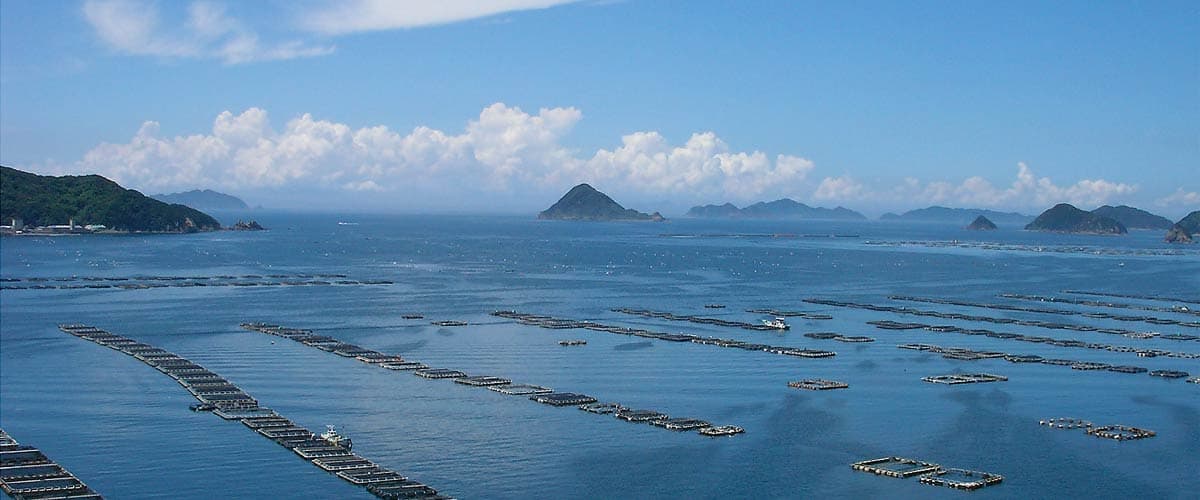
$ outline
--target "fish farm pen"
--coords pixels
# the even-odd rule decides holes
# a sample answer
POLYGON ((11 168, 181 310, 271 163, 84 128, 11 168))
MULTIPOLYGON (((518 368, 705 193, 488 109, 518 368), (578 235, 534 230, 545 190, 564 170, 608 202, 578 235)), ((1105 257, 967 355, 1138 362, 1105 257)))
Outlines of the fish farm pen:
POLYGON ((946 468, 934 463, 901 457, 893 456, 861 461, 851 464, 852 469, 877 475, 903 479, 918 476, 921 484, 947 487, 965 490, 973 490, 997 484, 1003 481, 1003 476, 995 474, 958 468, 946 468))
POLYGON ((129 355, 173 378, 200 402, 190 408, 194 411, 209 411, 226 420, 238 420, 257 433, 292 451, 302 458, 350 483, 364 487, 370 492, 381 498, 414 498, 435 499, 448 498, 438 494, 436 490, 352 453, 348 448, 336 445, 266 407, 233 384, 201 366, 173 353, 88 325, 72 324, 58 327, 64 332, 129 355), (344 464, 348 460, 362 466, 351 469, 332 468, 326 461, 344 464))
POLYGON ((66 469, 49 458, 36 447, 22 445, 0 428, 0 489, 15 500, 74 499, 101 499, 102 497, 66 469))
MULTIPOLYGON (((514 383, 508 378, 486 375, 471 376, 464 372, 452 369, 427 367, 412 371, 419 377, 430 379, 450 379, 460 385, 485 388, 506 395, 528 396, 531 401, 558 407, 573 406, 595 414, 611 414, 620 419, 632 422, 648 422, 654 420, 666 420, 670 418, 667 414, 648 410, 629 410, 624 406, 617 403, 602 403, 615 409, 611 412, 600 411, 596 397, 584 394, 556 391, 551 388, 538 385, 514 383), (637 418, 630 418, 630 411, 646 412, 637 418), (652 414, 653 418, 639 418, 652 414)), ((284 338, 345 357, 351 357, 366 364, 384 367, 401 363, 420 363, 342 342, 329 336, 319 335, 311 330, 294 328, 258 322, 240 324, 243 329, 284 338), (386 363, 377 360, 388 359, 386 363)), ((710 425, 707 421, 688 418, 679 418, 670 426, 660 426, 672 430, 689 430, 696 429, 702 434, 710 425)))

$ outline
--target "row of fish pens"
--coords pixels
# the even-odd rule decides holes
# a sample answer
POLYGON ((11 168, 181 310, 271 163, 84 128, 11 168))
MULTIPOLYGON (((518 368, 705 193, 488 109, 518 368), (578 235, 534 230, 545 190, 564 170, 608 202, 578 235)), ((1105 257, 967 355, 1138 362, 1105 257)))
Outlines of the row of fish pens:
POLYGON ((1106 371, 1131 374, 1147 373, 1151 376, 1172 379, 1189 377, 1189 372, 1174 370, 1149 370, 1144 367, 1125 365, 1111 365, 1106 363, 1070 360, 1066 359, 1044 358, 1038 355, 1018 354, 1013 354, 997 351, 982 351, 965 348, 945 347, 929 344, 910 343, 898 345, 897 348, 941 354, 945 359, 962 360, 969 361, 983 359, 1002 359, 1014 363, 1037 363, 1058 366, 1066 366, 1076 370, 1085 371, 1106 371))
POLYGON ((258 401, 224 378, 187 359, 159 348, 87 325, 59 325, 64 332, 127 354, 170 376, 191 393, 201 403, 191 406, 193 410, 211 411, 225 420, 238 420, 261 435, 294 452, 302 458, 350 483, 365 487, 379 498, 443 498, 434 489, 354 454, 350 450, 318 438, 313 432, 296 424, 267 407, 260 406, 258 401))
POLYGON ((900 295, 893 295, 888 298, 892 300, 992 309, 1008 311, 1069 316, 1082 316, 1097 319, 1106 319, 1127 322, 1143 322, 1158 325, 1169 325, 1193 328, 1200 328, 1200 322, 1182 321, 1171 319, 1146 316, 1136 316, 1115 314, 1106 312, 1088 312, 1017 305, 1009 304, 976 302, 953 299, 920 297, 900 295))
POLYGON ((548 329, 581 329, 676 342, 689 342, 699 344, 742 349, 750 351, 761 351, 776 354, 807 358, 824 358, 836 356, 835 352, 829 351, 754 343, 713 337, 706 337, 689 334, 671 334, 604 324, 598 322, 566 319, 514 311, 496 311, 491 313, 492 316, 515 320, 522 324, 548 329))
POLYGON ((538 385, 513 383, 510 379, 487 375, 472 376, 463 371, 446 368, 431 368, 419 362, 405 360, 399 356, 389 355, 350 344, 346 344, 326 336, 318 335, 312 330, 293 328, 258 322, 248 322, 241 325, 244 329, 285 338, 347 357, 352 357, 364 363, 390 369, 411 369, 416 376, 429 379, 450 379, 461 385, 486 388, 502 394, 528 396, 530 400, 552 406, 574 406, 593 414, 611 414, 619 419, 631 422, 644 422, 667 429, 681 431, 696 430, 705 435, 728 435, 743 432, 739 426, 712 426, 709 422, 691 418, 671 418, 666 414, 651 410, 634 410, 617 403, 599 403, 597 399, 588 395, 569 392, 558 392, 548 387, 538 385))
POLYGON ((160 288, 224 287, 267 287, 290 286, 338 286, 361 285, 386 285, 394 283, 387 280, 350 280, 344 279, 335 281, 313 280, 253 281, 188 281, 142 282, 96 283, 52 284, 6 284, 0 285, 0 289, 7 290, 19 290, 26 289, 37 290, 60 289, 64 290, 87 289, 107 289, 140 290, 160 288))
MULTIPOLYGON (((812 298, 802 299, 807 303, 837 307, 850 308, 898 314, 975 322, 983 322, 1053 329, 1103 333, 1115 335, 1137 335, 1145 332, 1119 328, 1108 328, 1084 325, 1000 317, 981 316, 916 309, 907 307, 887 306, 863 303, 812 298)), ((1175 340, 1187 340, 1191 341, 1200 340, 1200 337, 1191 335, 1164 335, 1160 338, 1175 340)))
POLYGON ((37 448, 20 444, 0 428, 0 489, 16 500, 77 499, 101 499, 102 497, 66 469, 49 458, 37 448))
POLYGON ((762 324, 756 324, 737 321, 733 321, 716 318, 687 315, 678 315, 668 312, 641 309, 625 308, 613 308, 612 312, 671 321, 680 321, 703 324, 759 331, 777 331, 779 328, 762 324))
MULTIPOLYGON (((1135 354, 1139 357, 1168 357, 1184 359, 1200 359, 1200 354, 1194 353, 1171 351, 1159 349, 1149 349, 1100 343, 1093 343, 1070 339, 1058 339, 1049 337, 1000 332, 984 329, 971 329, 948 325, 932 325, 921 323, 899 322, 887 320, 875 320, 866 322, 880 329, 891 330, 922 330, 937 333, 954 333, 975 336, 984 336, 1004 340, 1010 340, 1051 345, 1059 347, 1084 348, 1112 352, 1135 354)), ((1143 336, 1134 336, 1133 338, 1151 338, 1143 336)))
POLYGON ((1092 422, 1076 418, 1052 418, 1039 421, 1040 425, 1058 429, 1083 429, 1087 435, 1121 441, 1143 439, 1156 436, 1156 432, 1147 429, 1118 424, 1110 425, 1096 426, 1092 422))

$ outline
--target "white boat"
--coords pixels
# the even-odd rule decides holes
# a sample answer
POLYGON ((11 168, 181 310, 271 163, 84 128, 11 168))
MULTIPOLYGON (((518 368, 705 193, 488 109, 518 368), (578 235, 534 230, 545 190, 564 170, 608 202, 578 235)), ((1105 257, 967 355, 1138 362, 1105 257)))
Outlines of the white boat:
POLYGON ((342 447, 348 450, 352 448, 352 441, 350 438, 343 436, 338 433, 333 425, 327 425, 327 430, 319 436, 321 439, 326 441, 332 445, 342 447))
POLYGON ((781 330, 789 330, 791 325, 788 325, 783 317, 776 317, 772 320, 762 320, 763 324, 768 327, 781 330))

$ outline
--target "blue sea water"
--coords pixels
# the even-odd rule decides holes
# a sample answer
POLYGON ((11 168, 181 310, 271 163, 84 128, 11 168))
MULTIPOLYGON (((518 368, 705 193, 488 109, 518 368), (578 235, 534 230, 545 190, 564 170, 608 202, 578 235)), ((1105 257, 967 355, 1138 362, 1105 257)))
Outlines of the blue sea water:
MULTIPOLYGON (((879 319, 943 324, 1199 353, 1200 342, 1132 339, 1098 333, 931 319, 802 303, 813 297, 966 313, 1190 334, 1200 329, 888 300, 894 294, 1033 305, 997 298, 1003 292, 1064 296, 1063 289, 1200 297, 1200 250, 1162 244, 1160 231, 1108 237, 1030 233, 1011 228, 983 234, 935 224, 673 220, 663 224, 542 222, 516 217, 253 214, 270 231, 160 236, 20 237, 0 241, 0 276, 16 277, 342 273, 353 279, 390 279, 392 285, 0 291, 0 426, 21 442, 35 445, 110 498, 369 498, 367 491, 349 485, 235 422, 186 410, 195 400, 173 380, 134 359, 57 331, 58 323, 87 323, 176 352, 230 379, 267 406, 311 429, 334 423, 354 440, 357 453, 458 498, 755 498, 878 497, 1193 498, 1200 489, 1200 385, 1151 377, 991 359, 967 362, 895 347, 913 342, 1200 372, 1200 359, 1165 358, 945 333, 877 330, 864 322, 879 319), (746 429, 745 435, 717 439, 675 432, 380 368, 237 327, 244 321, 265 321, 316 330, 365 347, 473 374, 488 374, 746 429), (837 351, 832 359, 808 359, 580 330, 545 330, 491 317, 499 308, 621 325, 837 351), (891 454, 1004 475, 1004 483, 970 493, 852 471, 850 463, 891 454), (765 307, 828 313, 833 321, 795 320, 789 333, 769 333, 635 317, 609 311, 615 307, 635 307, 753 322, 763 317, 744 310, 765 307), (1039 418, 1070 417, 1153 429, 1155 438, 1123 443, 1037 425, 1039 418), (924 383, 920 377, 964 371, 1003 374, 1008 382, 952 386, 924 383), (850 383, 847 390, 812 392, 787 388, 788 380, 825 377, 850 383), (802 337, 811 330, 874 336, 874 344, 848 344, 802 337), (859 238, 719 237, 715 235, 858 234, 859 238), (902 242, 973 242, 957 246, 868 244, 902 242), (469 320, 468 327, 433 327, 438 319, 469 320), (557 341, 584 338, 587 346, 566 348, 557 341), (426 321, 403 320, 404 313, 424 313, 426 321), (1016 245, 994 250, 974 242, 1016 245)), ((1108 310, 1194 321, 1196 316, 1108 310)), ((1053 304, 1055 308, 1102 312, 1094 307, 1053 304)), ((1110 299, 1119 302, 1167 306, 1147 300, 1110 299)))

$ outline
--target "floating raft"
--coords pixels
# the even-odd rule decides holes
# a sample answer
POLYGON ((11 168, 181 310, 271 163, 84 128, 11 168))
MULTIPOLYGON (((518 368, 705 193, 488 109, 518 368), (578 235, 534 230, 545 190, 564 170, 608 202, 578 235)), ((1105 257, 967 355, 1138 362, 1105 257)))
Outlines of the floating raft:
POLYGON ((905 478, 935 471, 941 467, 937 464, 901 457, 892 456, 862 461, 851 464, 851 469, 896 478, 905 478))
POLYGON ((744 433, 744 429, 740 427, 732 425, 724 425, 722 426, 717 426, 700 429, 699 434, 712 437, 731 436, 738 434, 744 433))
POLYGON ((578 346, 587 344, 587 340, 562 340, 557 343, 562 346, 578 346))
POLYGON ((1086 420, 1075 418, 1060 418, 1041 419, 1038 424, 1058 429, 1085 429, 1093 427, 1093 423, 1086 420))
POLYGON ((794 388, 812 390, 821 390, 844 389, 850 386, 844 382, 822 379, 804 379, 802 380, 789 382, 787 386, 794 388))
POLYGON ((1091 427, 1086 430, 1087 434, 1092 436, 1120 441, 1140 439, 1156 436, 1155 431, 1122 425, 1107 425, 1105 426, 1091 427))
POLYGON ((944 468, 921 476, 919 481, 923 484, 942 486, 965 490, 974 490, 1003 482, 1003 476, 990 473, 953 468, 944 468))
MULTIPOLYGON (((458 384, 476 387, 483 387, 502 394, 528 396, 530 400, 552 406, 576 406, 582 410, 597 414, 612 414, 621 419, 620 412, 629 410, 624 406, 616 403, 597 403, 597 399, 589 395, 567 392, 556 392, 551 388, 538 385, 514 383, 506 378, 487 375, 470 376, 461 371, 443 368, 430 368, 418 362, 380 353, 351 344, 344 343, 334 338, 317 334, 313 331, 257 322, 241 323, 242 329, 285 338, 326 351, 353 358, 366 364, 392 370, 414 370, 415 375, 430 379, 452 379, 458 384)), ((242 421, 249 427, 278 441, 286 441, 291 448, 305 446, 320 447, 323 443, 305 443, 312 436, 305 434, 306 430, 293 425, 289 420, 273 415, 255 415, 242 421)), ((669 425, 660 426, 672 430, 709 429, 708 421, 696 419, 677 419, 669 425)), ((399 498, 406 489, 395 489, 386 494, 399 498)), ((334 453, 330 450, 314 449, 305 453, 316 454, 334 453)), ((205 379, 205 383, 228 383, 221 379, 217 380, 205 379)), ((667 415, 647 410, 637 410, 649 412, 667 419, 667 415)), ((371 478, 361 478, 355 475, 355 481, 366 481, 371 478)), ((382 494, 373 490, 378 495, 382 494)))
POLYGON ((438 326, 447 327, 454 327, 467 326, 469 322, 457 320, 442 320, 440 321, 433 321, 431 324, 438 326))
POLYGON ((775 346, 714 337, 704 337, 688 334, 671 334, 584 321, 556 318, 548 316, 510 311, 494 311, 492 316, 515 320, 522 324, 548 329, 582 329, 675 342, 689 342, 698 344, 740 349, 750 351, 758 351, 805 358, 824 358, 836 356, 836 352, 783 346, 775 346))
POLYGON ((101 496, 64 468, 50 459, 37 448, 21 445, 0 428, 0 489, 16 500, 57 499, 101 499, 101 496))
POLYGON ((963 374, 953 374, 923 377, 922 380, 926 382, 953 385, 972 383, 981 383, 1005 381, 1009 379, 1003 376, 984 373, 967 373, 963 374))
MULTIPOLYGON (((259 402, 231 383, 212 372, 175 354, 88 325, 72 324, 58 327, 64 332, 127 354, 172 377, 200 401, 200 405, 192 405, 195 410, 211 409, 213 413, 227 420, 238 420, 259 434, 291 450, 299 456, 330 472, 335 472, 323 465, 324 461, 345 460, 372 464, 354 469, 370 478, 370 484, 418 484, 393 471, 372 463, 344 448, 333 446, 327 441, 318 438, 314 433, 267 408, 259 406, 259 402)), ((410 490, 414 494, 404 498, 443 498, 433 488, 421 485, 410 490)), ((353 484, 366 485, 367 481, 358 476, 344 475, 345 470, 338 469, 337 476, 353 484)), ((380 498, 398 498, 390 494, 382 494, 368 489, 380 498)), ((17 498, 61 498, 38 494, 38 496, 17 498)), ((286 330, 287 335, 302 336, 295 330, 286 330)))

